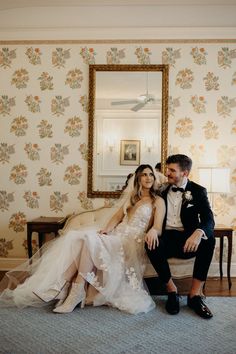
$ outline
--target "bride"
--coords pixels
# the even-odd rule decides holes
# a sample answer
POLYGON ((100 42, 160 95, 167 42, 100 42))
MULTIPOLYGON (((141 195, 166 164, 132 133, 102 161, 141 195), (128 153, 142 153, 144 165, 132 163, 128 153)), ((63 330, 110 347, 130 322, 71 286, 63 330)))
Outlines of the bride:
POLYGON ((86 304, 97 306, 105 304, 133 314, 149 311, 154 308, 155 304, 143 285, 143 276, 147 257, 145 251, 144 242, 150 250, 155 247, 157 236, 161 234, 163 220, 165 213, 165 204, 162 198, 157 196, 156 179, 152 167, 144 163, 137 168, 127 187, 126 195, 129 195, 104 228, 98 232, 94 226, 69 231, 64 235, 45 244, 26 264, 7 273, 0 284, 0 290, 4 289, 0 295, 0 306, 15 306, 19 307, 32 306, 40 306, 52 300, 58 300, 53 311, 59 313, 71 313, 80 302, 82 307, 86 304))

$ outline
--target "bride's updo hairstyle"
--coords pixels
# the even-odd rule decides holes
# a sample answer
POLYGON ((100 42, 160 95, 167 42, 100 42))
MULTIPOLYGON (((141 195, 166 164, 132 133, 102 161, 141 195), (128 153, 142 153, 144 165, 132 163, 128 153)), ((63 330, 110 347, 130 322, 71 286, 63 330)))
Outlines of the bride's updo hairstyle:
POLYGON ((131 196, 130 200, 131 206, 132 206, 138 202, 141 198, 141 193, 142 189, 141 182, 141 177, 144 169, 148 169, 147 168, 151 170, 153 174, 154 182, 151 188, 150 189, 150 196, 153 200, 154 201, 157 195, 156 178, 152 166, 151 166, 148 164, 142 164, 136 169, 135 173, 134 182, 134 187, 131 196))

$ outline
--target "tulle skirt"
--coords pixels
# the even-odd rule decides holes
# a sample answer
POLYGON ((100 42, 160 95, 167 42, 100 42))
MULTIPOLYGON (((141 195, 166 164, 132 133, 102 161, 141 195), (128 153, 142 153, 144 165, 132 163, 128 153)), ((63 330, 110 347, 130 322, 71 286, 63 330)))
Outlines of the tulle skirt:
POLYGON ((72 279, 75 274, 79 272, 86 281, 89 286, 87 292, 86 304, 91 304, 95 306, 106 305, 112 306, 129 313, 136 314, 142 312, 148 312, 154 308, 155 304, 145 288, 143 282, 145 255, 144 246, 139 244, 131 237, 122 238, 121 233, 115 233, 105 236, 100 236, 97 232, 97 227, 93 225, 92 227, 86 227, 79 230, 69 231, 64 235, 46 243, 32 258, 18 267, 11 271, 7 272, 0 284, 0 307, 15 306, 22 308, 28 306, 42 306, 46 304, 41 298, 47 298, 47 302, 55 299, 65 284, 66 281, 72 279), (93 263, 93 268, 86 269, 87 263, 93 263), (42 294, 40 299, 37 294, 42 294), (84 257, 85 253, 87 258, 84 257))

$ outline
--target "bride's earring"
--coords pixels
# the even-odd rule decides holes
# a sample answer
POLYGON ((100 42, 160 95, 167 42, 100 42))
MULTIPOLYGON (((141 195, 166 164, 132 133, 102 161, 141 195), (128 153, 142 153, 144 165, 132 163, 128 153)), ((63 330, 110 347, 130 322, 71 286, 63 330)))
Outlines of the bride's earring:
POLYGON ((85 284, 83 283, 72 283, 71 288, 67 297, 61 306, 57 306, 57 307, 53 309, 53 312, 60 313, 68 313, 73 311, 76 306, 80 303, 81 303, 81 308, 83 308, 85 303, 86 293, 84 287, 85 284))

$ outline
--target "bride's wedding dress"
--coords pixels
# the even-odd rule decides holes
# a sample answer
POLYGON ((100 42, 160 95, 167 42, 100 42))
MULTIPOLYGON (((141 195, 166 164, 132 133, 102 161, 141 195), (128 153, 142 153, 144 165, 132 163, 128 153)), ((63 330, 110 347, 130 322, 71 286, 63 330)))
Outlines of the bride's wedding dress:
POLYGON ((131 210, 131 214, 126 214, 120 224, 111 232, 107 235, 99 235, 95 226, 82 228, 74 231, 69 231, 64 235, 45 244, 25 265, 7 273, 8 284, 0 296, 0 306, 15 306, 19 307, 32 306, 41 306, 46 302, 59 298, 68 280, 78 271, 90 286, 91 292, 87 291, 86 303, 96 306, 105 304, 133 314, 141 312, 147 312, 154 308, 155 304, 143 285, 143 276, 147 257, 144 246, 144 237, 148 228, 153 209, 151 202, 138 204, 131 210), (19 273, 24 282, 17 285, 19 273), (88 266, 92 264, 93 268, 88 270, 88 266))

